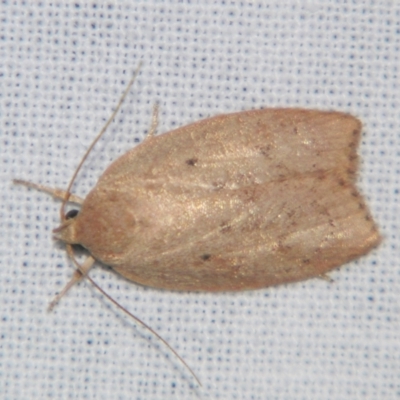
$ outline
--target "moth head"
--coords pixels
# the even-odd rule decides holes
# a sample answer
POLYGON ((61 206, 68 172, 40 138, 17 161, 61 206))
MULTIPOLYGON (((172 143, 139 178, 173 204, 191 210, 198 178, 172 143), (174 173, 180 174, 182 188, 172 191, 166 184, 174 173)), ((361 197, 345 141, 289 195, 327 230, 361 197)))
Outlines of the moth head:
POLYGON ((79 211, 75 209, 72 209, 65 214, 65 218, 63 222, 62 222, 60 226, 53 230, 54 237, 57 239, 69 244, 77 244, 76 235, 76 219, 79 215, 79 211))

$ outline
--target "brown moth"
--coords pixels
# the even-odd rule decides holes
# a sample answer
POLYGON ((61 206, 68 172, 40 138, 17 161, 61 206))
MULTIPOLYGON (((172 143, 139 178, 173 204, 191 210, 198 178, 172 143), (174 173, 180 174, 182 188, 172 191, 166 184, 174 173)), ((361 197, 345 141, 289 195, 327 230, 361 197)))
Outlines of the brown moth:
MULTIPOLYGON (((354 184, 358 165, 357 150, 361 133, 361 124, 358 119, 345 113, 298 109, 262 109, 218 116, 188 125, 159 136, 149 134, 144 141, 111 164, 84 200, 72 194, 70 190, 76 171, 67 190, 54 189, 21 181, 15 181, 48 192, 64 201, 61 211, 62 224, 54 231, 56 237, 67 244, 68 252, 72 254, 71 245, 80 244, 91 254, 83 265, 76 264, 79 269, 58 297, 55 302, 99 260, 133 282, 157 288, 186 291, 233 291, 260 288, 322 276, 332 269, 363 255, 380 243, 380 235, 364 201, 354 184), (80 211, 63 212, 66 200, 81 204, 80 211)), ((132 80, 115 111, 88 151, 106 129, 118 110, 130 87, 132 80)))
POLYGON ((56 237, 66 243, 83 245, 95 259, 110 266, 127 279, 148 286, 172 290, 219 291, 253 289, 315 277, 364 254, 379 243, 380 236, 367 208, 354 183, 357 166, 357 149, 362 125, 357 119, 347 114, 298 109, 264 109, 219 116, 188 125, 160 136, 151 136, 111 164, 85 199, 80 212, 56 230, 56 237))
POLYGON ((159 136, 148 136, 144 141, 111 164, 82 203, 81 210, 55 230, 55 236, 65 243, 83 245, 94 258, 110 266, 127 279, 146 286, 174 290, 209 291, 228 291, 260 288, 319 276, 366 253, 380 242, 380 236, 367 208, 355 185, 357 166, 357 150, 361 129, 361 122, 348 114, 299 109, 264 109, 217 116, 175 130, 159 136))

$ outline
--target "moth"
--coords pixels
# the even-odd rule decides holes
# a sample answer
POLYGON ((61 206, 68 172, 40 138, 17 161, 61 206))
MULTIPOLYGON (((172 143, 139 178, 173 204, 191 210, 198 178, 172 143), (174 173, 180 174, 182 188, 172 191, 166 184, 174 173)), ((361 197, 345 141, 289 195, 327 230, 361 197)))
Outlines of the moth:
POLYGON ((125 278, 140 284, 157 288, 187 291, 228 291, 260 288, 319 276, 365 253, 378 244, 380 236, 367 208, 354 183, 357 166, 357 146, 360 138, 361 124, 356 118, 343 113, 293 109, 264 109, 219 116, 198 122, 159 136, 151 136, 110 165, 85 199, 79 212, 56 229, 55 236, 65 243, 83 245, 94 258, 111 267, 125 278))
POLYGON ((361 133, 361 124, 358 119, 345 113, 283 108, 268 108, 218 116, 200 121, 158 136, 151 134, 140 144, 113 162, 84 200, 70 193, 70 187, 64 191, 17 181, 47 191, 56 197, 80 204, 81 209, 61 213, 61 225, 54 230, 55 237, 66 244, 71 254, 71 245, 79 244, 88 250, 90 255, 61 294, 88 273, 95 260, 101 261, 129 280, 142 285, 171 290, 188 291, 235 291, 261 288, 323 276, 332 269, 363 255, 380 243, 380 235, 366 204, 355 185, 358 163, 357 150, 361 133))

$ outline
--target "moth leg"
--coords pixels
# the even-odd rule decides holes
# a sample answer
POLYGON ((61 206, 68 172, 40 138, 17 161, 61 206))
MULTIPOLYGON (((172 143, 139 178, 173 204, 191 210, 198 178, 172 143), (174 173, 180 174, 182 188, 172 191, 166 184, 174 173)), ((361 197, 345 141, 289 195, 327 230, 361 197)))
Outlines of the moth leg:
POLYGON ((153 111, 152 120, 151 124, 150 129, 145 139, 155 136, 156 131, 158 126, 159 120, 158 115, 159 117, 159 107, 158 103, 155 103, 153 107, 153 111))
POLYGON ((55 296, 55 297, 50 303, 48 307, 48 311, 51 311, 54 307, 60 300, 69 290, 69 289, 84 278, 90 269, 93 265, 95 261, 94 257, 89 256, 81 266, 79 270, 75 270, 73 275, 70 280, 64 287, 59 294, 55 296))
MULTIPOLYGON (((25 186, 31 188, 47 193, 51 195, 55 198, 57 199, 64 200, 66 197, 68 193, 65 191, 61 189, 48 187, 43 185, 37 184, 27 181, 18 179, 14 179, 13 182, 15 184, 20 184, 25 186)), ((78 204, 82 204, 84 200, 78 196, 74 195, 75 194, 70 194, 68 201, 74 203, 78 204)))
POLYGON ((322 274, 318 276, 318 278, 326 281, 330 283, 333 283, 334 282, 334 278, 333 280, 329 275, 326 274, 322 274))

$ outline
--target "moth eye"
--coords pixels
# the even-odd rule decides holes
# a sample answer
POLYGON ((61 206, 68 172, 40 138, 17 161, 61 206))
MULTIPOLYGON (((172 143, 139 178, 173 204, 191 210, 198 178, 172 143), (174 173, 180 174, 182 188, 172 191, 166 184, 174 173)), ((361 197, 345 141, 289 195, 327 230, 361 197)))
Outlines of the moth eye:
POLYGON ((74 218, 78 215, 79 211, 75 209, 71 209, 73 210, 68 211, 65 216, 65 219, 68 220, 74 218))

